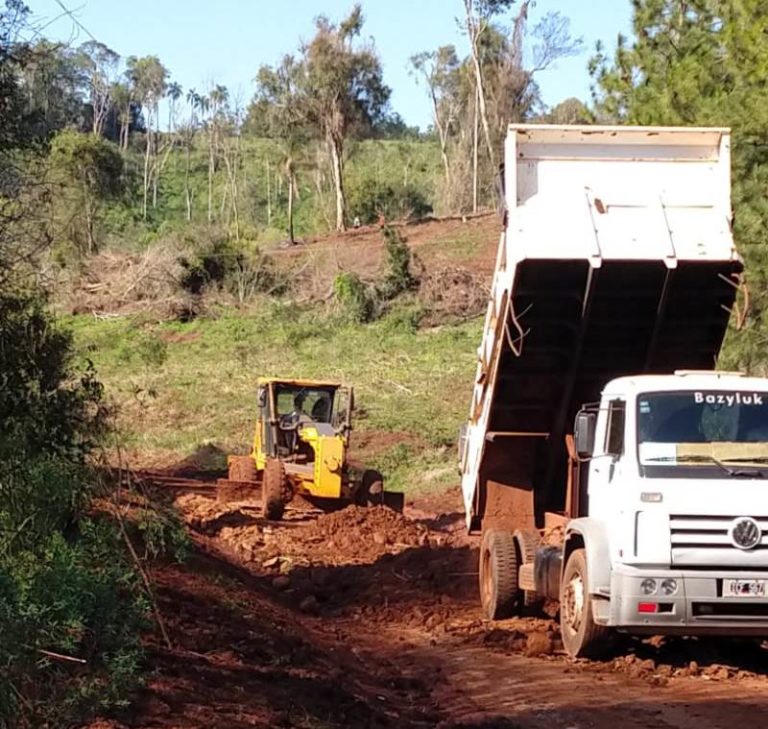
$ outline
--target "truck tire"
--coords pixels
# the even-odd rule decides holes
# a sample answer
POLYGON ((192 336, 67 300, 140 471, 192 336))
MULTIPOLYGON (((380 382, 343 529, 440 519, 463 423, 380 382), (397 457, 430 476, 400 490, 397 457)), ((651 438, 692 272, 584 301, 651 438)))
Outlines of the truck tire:
POLYGON ((514 614, 520 602, 520 592, 518 586, 518 556, 514 535, 508 531, 490 529, 483 534, 480 556, 479 581, 482 608, 484 616, 491 620, 503 619, 514 614))
MULTIPOLYGON (((520 566, 532 563, 535 561, 536 552, 540 544, 541 539, 538 533, 524 530, 516 530, 514 534, 516 542, 519 560, 518 565, 520 566)), ((523 602, 526 607, 531 607, 539 604, 542 600, 541 596, 536 592, 531 590, 523 590, 523 602)))
POLYGON ((571 657, 598 657, 606 651, 610 628, 595 623, 592 608, 593 599, 588 590, 586 555, 584 549, 576 549, 569 555, 563 574, 560 591, 560 617, 561 635, 564 647, 571 657))
POLYGON ((383 475, 379 472, 373 469, 369 469, 363 472, 360 485, 355 495, 355 501, 358 506, 374 506, 383 504, 384 500, 384 492, 383 475))
POLYGON ((257 471, 254 459, 250 456, 230 456, 228 460, 228 480, 236 482, 253 482, 257 481, 257 471))
POLYGON ((262 493, 262 514, 265 519, 276 521, 282 518, 285 508, 285 496, 287 488, 287 482, 284 464, 279 459, 271 458, 267 460, 264 473, 262 493))

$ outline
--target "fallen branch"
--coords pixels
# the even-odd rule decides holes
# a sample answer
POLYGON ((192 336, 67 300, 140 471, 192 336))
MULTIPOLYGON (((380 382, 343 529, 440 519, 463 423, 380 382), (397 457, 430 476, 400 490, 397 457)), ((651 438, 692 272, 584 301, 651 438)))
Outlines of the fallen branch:
POLYGON ((55 660, 70 662, 81 664, 87 664, 87 660, 79 658, 69 656, 49 651, 42 649, 38 649, 39 653, 55 660))

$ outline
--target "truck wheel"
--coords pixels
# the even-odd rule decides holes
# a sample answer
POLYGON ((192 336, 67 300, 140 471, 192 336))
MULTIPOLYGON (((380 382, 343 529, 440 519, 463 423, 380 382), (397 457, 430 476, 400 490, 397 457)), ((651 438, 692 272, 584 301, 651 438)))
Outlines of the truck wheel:
MULTIPOLYGON (((519 560, 519 565, 526 565, 534 562, 537 550, 540 544, 541 539, 538 533, 524 530, 516 530, 514 534, 516 542, 519 560)), ((531 607, 540 603, 542 598, 537 592, 530 590, 523 590, 523 599, 526 607, 531 607)))
POLYGON ((369 469, 363 472, 360 485, 355 495, 355 501, 358 506, 373 506, 383 504, 384 498, 383 474, 373 469, 369 469))
POLYGON ((257 471, 254 459, 250 456, 230 456, 228 460, 228 480, 238 482, 255 482, 257 479, 257 471))
POLYGON ((285 495, 287 487, 287 482, 284 464, 278 459, 269 458, 266 464, 264 473, 262 493, 262 516, 269 520, 281 520, 285 509, 285 495))
POLYGON ((586 657, 596 657, 605 650, 609 629, 605 626, 599 625, 594 621, 592 607, 593 599, 588 590, 586 557, 583 548, 572 551, 566 564, 560 590, 560 621, 562 641, 565 649, 573 658, 586 657))
POLYGON ((509 617, 515 612, 520 600, 518 585, 518 561, 517 550, 513 534, 505 531, 491 529, 485 532, 483 536, 480 557, 479 582, 483 614, 487 619, 495 620, 509 617))

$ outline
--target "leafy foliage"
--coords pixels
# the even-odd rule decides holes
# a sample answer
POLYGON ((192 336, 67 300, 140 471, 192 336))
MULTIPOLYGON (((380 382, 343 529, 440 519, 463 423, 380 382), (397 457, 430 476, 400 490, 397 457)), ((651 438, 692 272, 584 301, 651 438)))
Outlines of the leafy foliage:
POLYGON ((4 290, 0 295, 0 369, 3 381, 0 393, 0 636, 0 722, 3 726, 60 725, 118 701, 136 681, 140 655, 139 636, 144 604, 134 569, 124 557, 115 526, 86 515, 95 494, 95 477, 87 467, 87 458, 105 432, 108 412, 102 400, 102 389, 91 368, 76 370, 71 337, 53 323, 38 295, 4 290), (82 671, 49 654, 62 654, 85 661, 82 671))
POLYGON ((52 143, 49 157, 54 183, 57 187, 54 204, 57 235, 82 255, 96 252, 98 245, 97 226, 101 220, 105 201, 119 197, 124 192, 123 159, 116 146, 94 135, 86 135, 70 130, 65 130, 57 135, 52 143))
POLYGON ((371 321, 375 315, 376 305, 372 293, 356 273, 339 273, 335 279, 333 287, 336 300, 338 301, 347 317, 353 322, 364 323, 371 321))
POLYGON ((383 234, 387 256, 387 272, 381 290, 382 299, 390 300, 414 286, 415 280, 410 270, 411 258, 411 252, 404 238, 398 230, 389 226, 384 228, 383 234))

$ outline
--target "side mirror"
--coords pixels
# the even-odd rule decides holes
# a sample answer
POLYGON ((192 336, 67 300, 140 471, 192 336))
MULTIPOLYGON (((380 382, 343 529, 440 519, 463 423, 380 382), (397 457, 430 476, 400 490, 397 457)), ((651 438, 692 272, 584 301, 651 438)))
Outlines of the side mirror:
POLYGON ((259 388, 257 395, 257 400, 259 407, 264 408, 267 404, 267 392, 265 388, 259 388))
POLYGON ((577 414, 574 429, 574 441, 576 451, 579 457, 584 458, 592 456, 595 442, 596 420, 596 414, 582 411, 577 414))

